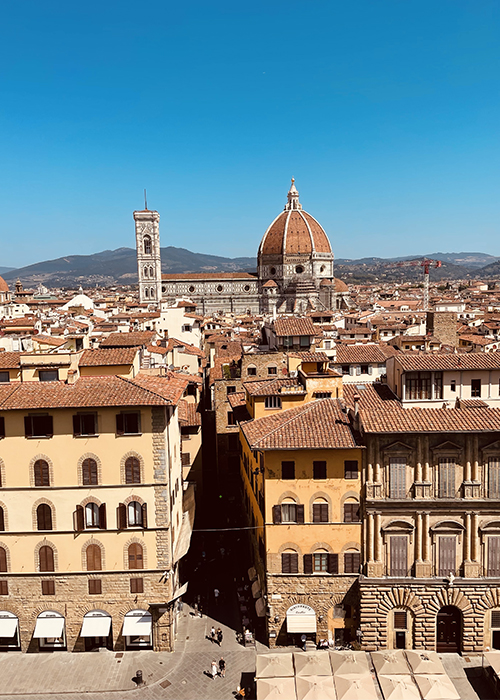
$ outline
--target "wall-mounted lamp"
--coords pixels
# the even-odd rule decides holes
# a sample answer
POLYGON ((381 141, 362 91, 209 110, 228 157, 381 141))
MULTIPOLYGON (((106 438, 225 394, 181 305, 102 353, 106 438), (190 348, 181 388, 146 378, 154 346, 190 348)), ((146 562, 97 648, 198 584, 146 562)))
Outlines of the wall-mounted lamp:
POLYGON ((318 617, 318 621, 321 622, 323 621, 324 617, 323 615, 319 615, 318 617))
POLYGON ((278 615, 275 615, 274 618, 274 623, 277 624, 279 623, 280 619, 278 615))

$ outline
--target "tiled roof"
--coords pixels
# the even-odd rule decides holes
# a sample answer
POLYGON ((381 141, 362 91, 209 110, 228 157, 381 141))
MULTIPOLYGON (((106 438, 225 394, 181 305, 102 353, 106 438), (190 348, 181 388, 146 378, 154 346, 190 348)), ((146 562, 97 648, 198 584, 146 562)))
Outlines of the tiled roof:
POLYGON ((189 375, 185 375, 175 372, 168 372, 165 377, 156 376, 140 373, 132 380, 126 380, 132 382, 147 391, 154 393, 172 405, 177 405, 190 381, 196 379, 189 375))
POLYGON ((8 292, 9 290, 9 288, 5 280, 0 275, 0 292, 8 292))
POLYGON ((19 352, 4 351, 0 353, 0 369, 11 369, 20 367, 20 357, 21 353, 19 352))
POLYGON ((138 350, 136 347, 106 348, 88 349, 83 352, 79 363, 79 367, 96 366, 124 365, 133 363, 138 350))
POLYGON ((331 253, 331 248, 327 235, 319 223, 309 214, 302 210, 287 210, 280 213, 267 230, 262 240, 259 252, 260 255, 305 254, 315 252, 331 253))
MULTIPOLYGON (((107 406, 121 407, 126 406, 166 405, 175 403, 175 386, 170 387, 170 391, 164 390, 160 393, 157 386, 153 386, 137 377, 132 381, 119 376, 113 376, 81 377, 73 384, 67 384, 61 381, 47 382, 26 382, 7 385, 0 385, 0 410, 25 410, 90 407, 95 408, 107 406)), ((162 380, 168 384, 167 379, 162 380)))
POLYGON ((314 362, 327 362, 331 360, 325 353, 319 352, 291 352, 287 354, 291 357, 298 358, 307 363, 314 362))
POLYGON ((399 399, 391 390, 387 384, 378 383, 365 383, 361 384, 347 383, 343 385, 343 394, 345 402, 352 408, 354 405, 354 395, 360 396, 360 406, 368 410, 378 411, 386 410, 387 407, 393 410, 404 410, 399 399))
POLYGON ((402 353, 397 355, 397 361, 401 366, 404 371, 462 370, 479 370, 500 369, 500 352, 494 352, 490 353, 432 354, 412 354, 402 353))
POLYGON ((100 342, 100 348, 129 347, 146 346, 150 344, 152 340, 156 335, 156 332, 152 331, 138 331, 136 332, 112 333, 100 342))
POLYGON ((335 399, 323 399, 309 402, 298 407, 294 408, 240 424, 243 432, 252 449, 266 450, 315 449, 341 449, 358 447, 351 431, 347 416, 342 412, 340 402, 335 399))
POLYGON ((275 331, 277 336, 313 336, 316 334, 316 330, 310 318, 296 318, 293 317, 289 318, 278 318, 275 322, 275 331))
POLYGON ((242 383, 250 396, 275 396, 286 394, 286 390, 284 393, 282 388, 288 388, 291 394, 293 393, 290 389, 295 388, 297 393, 305 393, 305 390, 302 384, 300 384, 297 378, 275 378, 277 379, 249 381, 242 383))
POLYGON ((201 426, 201 416, 198 405, 192 402, 188 402, 186 399, 180 399, 178 406, 178 419, 182 426, 188 427, 201 426))
POLYGON ((227 398, 230 405, 233 409, 242 406, 246 406, 245 393, 243 392, 234 392, 236 393, 228 394, 227 398))
POLYGON ((491 432, 500 430, 500 408, 442 408, 438 409, 428 408, 416 408, 397 410, 388 409, 384 410, 371 410, 361 407, 359 411, 363 430, 367 433, 399 433, 404 432, 423 433, 491 432))
POLYGON ((387 358, 386 354, 382 351, 380 347, 376 345, 338 345, 337 348, 335 363, 338 364, 363 363, 385 363, 387 358))
POLYGON ((57 347, 65 344, 66 340, 65 338, 42 334, 38 334, 32 338, 33 340, 38 343, 52 346, 57 347))

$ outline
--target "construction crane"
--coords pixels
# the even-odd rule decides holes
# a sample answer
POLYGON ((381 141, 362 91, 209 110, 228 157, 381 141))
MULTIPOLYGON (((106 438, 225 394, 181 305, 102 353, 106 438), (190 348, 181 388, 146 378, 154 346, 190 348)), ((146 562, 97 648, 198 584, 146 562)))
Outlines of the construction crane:
POLYGON ((392 264, 395 266, 400 267, 415 267, 419 266, 423 268, 424 278, 424 311, 429 311, 429 272, 430 268, 440 268, 442 265, 442 261, 425 258, 424 259, 420 259, 405 261, 400 261, 392 264))

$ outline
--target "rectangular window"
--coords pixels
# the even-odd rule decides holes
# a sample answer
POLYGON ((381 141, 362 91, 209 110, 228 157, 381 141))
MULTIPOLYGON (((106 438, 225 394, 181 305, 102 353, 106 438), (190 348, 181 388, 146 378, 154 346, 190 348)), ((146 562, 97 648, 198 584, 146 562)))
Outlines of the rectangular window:
POLYGON ((300 347, 303 348, 309 348, 311 343, 310 340, 310 336, 300 336, 300 347))
POLYGON ((394 626, 396 629, 405 630, 407 629, 407 613, 404 611, 394 611, 394 626))
POLYGON ((313 479, 327 479, 327 468, 326 461, 313 461, 313 479))
POLYGON ((455 574, 456 564, 456 536, 439 537, 438 562, 438 576, 444 577, 448 577, 450 573, 455 574))
POLYGON ((494 609, 491 613, 491 626, 494 628, 500 628, 500 611, 494 609))
POLYGON ((344 479, 357 479, 359 474, 358 471, 358 460, 344 460, 344 479))
POLYGON ((438 467, 439 471, 438 477, 439 479, 439 498, 455 498, 455 462, 454 458, 440 458, 438 467))
POLYGON ((140 412, 126 412, 124 413, 120 413, 116 415, 116 431, 118 435, 135 435, 140 434, 140 412))
POLYGON ((227 414, 227 424, 228 426, 232 426, 236 425, 236 420, 233 411, 228 411, 227 414))
POLYGON ((281 556, 282 564, 281 568, 281 572, 287 574, 298 573, 298 553, 282 553, 281 556))
POLYGON ((344 503, 344 522, 348 523, 349 522, 360 522, 360 507, 359 503, 344 503))
POLYGON ((43 580, 42 583, 42 595, 55 595, 55 582, 52 580, 43 580))
POLYGON ((390 539, 390 576, 402 577, 407 576, 407 549, 408 541, 406 536, 392 536, 390 539))
POLYGON ((493 498, 500 499, 500 458, 490 458, 488 461, 488 497, 493 498))
POLYGON ((5 418, 2 416, 0 416, 0 438, 4 438, 6 436, 5 429, 5 418))
POLYGON ((6 580, 2 580, 4 581, 0 581, 0 595, 8 595, 8 581, 6 580))
POLYGON ((368 374, 368 365, 366 364, 362 365, 361 366, 361 374, 368 374))
POLYGON ((359 573, 360 565, 360 553, 358 552, 350 553, 348 552, 344 554, 344 573, 355 574, 359 573))
POLYGON ((315 392, 315 394, 314 395, 316 399, 322 399, 331 398, 332 394, 332 392, 315 392))
POLYGON ((131 578, 130 581, 130 592, 133 593, 141 593, 141 595, 144 591, 144 585, 143 578, 131 578))
POLYGON ((325 340, 324 343, 324 348, 327 349, 331 349, 331 341, 329 340, 325 340))
POLYGON ((73 432, 74 436, 89 436, 97 434, 97 413, 79 413, 73 416, 73 432))
POLYGON ((39 381, 43 382, 46 381, 55 381, 59 380, 58 369, 52 369, 50 370, 39 370, 38 374, 39 376, 39 381))
POLYGON ((450 391, 452 392, 456 392, 456 380, 451 380, 450 383, 450 391))
POLYGON ((481 397, 481 379, 472 379, 471 382, 471 397, 477 398, 481 397))
POLYGON ((29 438, 46 437, 53 437, 53 420, 52 416, 45 414, 28 415, 24 418, 25 424, 25 437, 29 438))
POLYGON ((281 409, 282 406, 281 401, 281 397, 277 396, 268 396, 266 397, 265 398, 265 408, 268 409, 281 409))
POLYGON ((0 371, 0 383, 8 383, 10 380, 10 376, 8 371, 0 371))
POLYGON ((431 399, 431 372, 409 372, 405 374, 406 391, 405 398, 411 400, 416 400, 431 399))
POLYGON ((314 572, 328 572, 328 553, 315 553, 313 556, 313 568, 314 572))
POLYGON ((285 348, 289 348, 293 347, 293 336, 284 336, 283 339, 283 345, 285 348))
POLYGON ((277 367, 275 366, 269 366, 267 369, 268 376, 269 375, 276 375, 277 373, 277 367))
POLYGON ((90 596, 91 595, 100 595, 102 592, 102 581, 99 579, 89 579, 88 584, 88 588, 90 596))
POLYGON ((253 366, 249 366, 247 369, 247 375, 250 376, 256 376, 257 374, 257 368, 253 366))
POLYGON ((350 366, 348 365, 342 365, 341 369, 343 375, 349 375, 350 373, 350 366))
POLYGON ((227 386, 227 395, 231 394, 236 393, 236 386, 227 386))
POLYGON ((487 572, 487 576, 492 577, 496 577, 500 576, 500 537, 496 536, 489 536, 488 539, 488 553, 487 572))
POLYGON ((390 458, 389 465, 389 498, 402 499, 406 498, 406 460, 403 458, 390 458))
POLYGON ((282 461, 281 466, 281 478, 284 480, 291 480, 295 479, 295 461, 282 461))
POLYGON ((295 503, 284 503, 281 505, 282 517, 282 523, 289 522, 293 522, 293 523, 297 522, 297 507, 295 503))

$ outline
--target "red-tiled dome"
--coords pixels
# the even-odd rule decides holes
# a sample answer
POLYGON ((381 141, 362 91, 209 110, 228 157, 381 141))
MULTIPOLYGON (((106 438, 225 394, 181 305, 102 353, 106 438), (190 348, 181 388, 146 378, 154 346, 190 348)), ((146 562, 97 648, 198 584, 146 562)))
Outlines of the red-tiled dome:
POLYGON ((309 214, 303 210, 298 198, 299 194, 292 178, 292 185, 288 194, 288 202, 284 210, 273 222, 269 227, 263 237, 259 251, 260 255, 287 255, 319 253, 333 253, 327 236, 320 224, 309 214))
POLYGON ((349 291, 349 289, 346 283, 341 280, 337 278, 335 278, 335 291, 339 293, 345 292, 344 293, 350 292, 349 291))
POLYGON ((4 279, 0 276, 0 292, 8 292, 9 290, 9 288, 7 284, 4 279))

